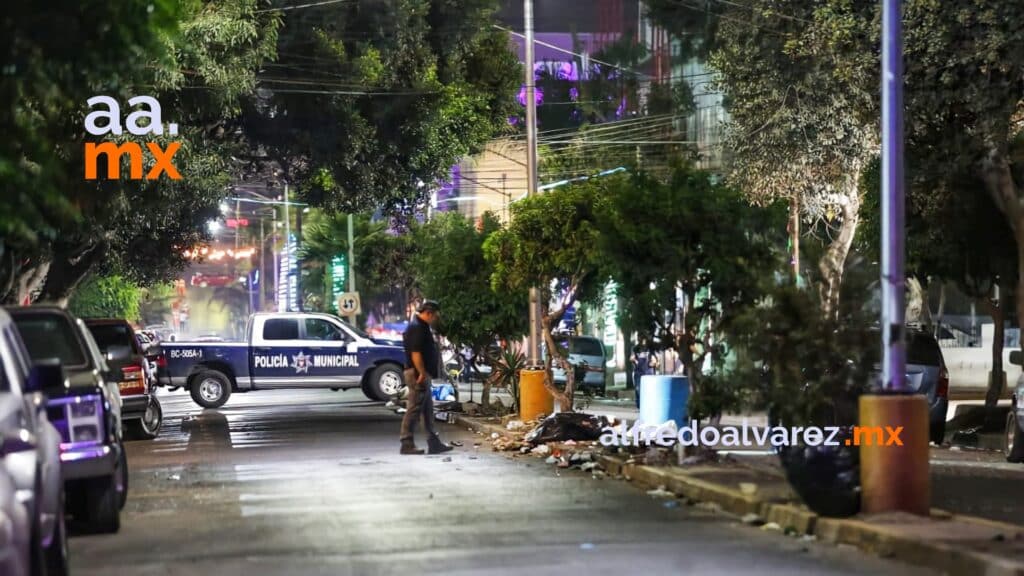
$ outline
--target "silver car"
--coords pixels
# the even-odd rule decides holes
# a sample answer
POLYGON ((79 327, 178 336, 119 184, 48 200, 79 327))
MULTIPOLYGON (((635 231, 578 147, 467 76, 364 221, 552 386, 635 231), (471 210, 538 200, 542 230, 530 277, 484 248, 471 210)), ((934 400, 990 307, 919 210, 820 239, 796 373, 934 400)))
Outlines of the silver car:
POLYGON ((22 342, 8 314, 0 309, 0 518, 13 522, 12 539, 6 542, 0 534, 0 574, 45 574, 49 576, 67 575, 67 553, 64 514, 64 485, 59 454, 60 434, 47 418, 45 391, 64 387, 64 376, 59 366, 31 367, 31 362, 22 342))
MULTIPOLYGON (((593 390, 599 394, 603 395, 606 388, 606 368, 607 358, 604 345, 598 338, 587 336, 560 336, 555 338, 556 344, 563 347, 563 351, 567 350, 570 364, 583 367, 584 375, 582 382, 576 381, 576 389, 580 390, 585 387, 593 390)), ((552 374, 556 385, 564 385, 566 381, 566 373, 557 366, 553 368, 552 374)))

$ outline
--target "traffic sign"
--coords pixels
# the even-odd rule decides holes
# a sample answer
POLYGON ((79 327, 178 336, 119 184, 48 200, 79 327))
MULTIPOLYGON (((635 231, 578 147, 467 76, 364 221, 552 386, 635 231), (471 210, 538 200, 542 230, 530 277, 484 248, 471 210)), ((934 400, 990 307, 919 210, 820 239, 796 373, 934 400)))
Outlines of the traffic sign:
POLYGON ((338 313, 342 316, 354 316, 359 315, 361 311, 359 293, 357 292, 348 292, 340 294, 337 301, 338 313))

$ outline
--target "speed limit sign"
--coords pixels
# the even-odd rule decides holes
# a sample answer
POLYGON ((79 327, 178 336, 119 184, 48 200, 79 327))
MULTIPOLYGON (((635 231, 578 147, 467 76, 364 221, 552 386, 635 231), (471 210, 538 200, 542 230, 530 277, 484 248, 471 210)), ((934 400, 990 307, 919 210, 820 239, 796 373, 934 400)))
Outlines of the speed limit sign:
POLYGON ((358 292, 350 292, 348 293, 343 293, 338 297, 337 306, 340 316, 355 316, 360 314, 360 300, 358 292))

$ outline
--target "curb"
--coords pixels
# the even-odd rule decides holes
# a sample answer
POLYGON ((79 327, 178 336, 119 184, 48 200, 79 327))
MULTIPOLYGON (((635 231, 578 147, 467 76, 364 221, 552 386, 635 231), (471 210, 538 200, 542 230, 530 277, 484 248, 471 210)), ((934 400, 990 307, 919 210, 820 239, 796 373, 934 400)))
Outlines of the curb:
MULTIPOLYGON (((643 487, 653 488, 661 486, 681 497, 716 504, 724 511, 739 516, 756 514, 766 522, 774 522, 786 532, 801 535, 812 535, 826 543, 851 545, 878 556, 950 574, 970 576, 1024 576, 1024 562, 979 550, 965 549, 961 541, 909 537, 882 518, 871 518, 874 522, 862 517, 844 519, 821 517, 799 503, 771 501, 716 483, 679 474, 671 474, 668 469, 628 463, 612 456, 600 455, 595 459, 610 476, 619 475, 643 487)), ((906 522, 919 522, 923 527, 934 522, 959 521, 998 533, 996 540, 1018 541, 1024 539, 1024 527, 976 517, 953 515, 935 508, 929 520, 908 515, 895 517, 906 522)), ((478 421, 459 414, 455 423, 474 430, 511 437, 503 426, 478 421)))

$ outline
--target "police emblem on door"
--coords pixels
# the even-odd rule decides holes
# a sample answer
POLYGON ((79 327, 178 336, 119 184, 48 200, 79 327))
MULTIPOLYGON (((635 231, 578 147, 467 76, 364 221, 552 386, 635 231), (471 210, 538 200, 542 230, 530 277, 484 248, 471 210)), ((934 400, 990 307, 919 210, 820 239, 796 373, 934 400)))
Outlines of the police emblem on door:
POLYGON ((308 373, 309 363, 310 357, 301 352, 298 354, 293 356, 293 366, 297 374, 302 373, 308 373))

